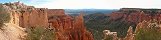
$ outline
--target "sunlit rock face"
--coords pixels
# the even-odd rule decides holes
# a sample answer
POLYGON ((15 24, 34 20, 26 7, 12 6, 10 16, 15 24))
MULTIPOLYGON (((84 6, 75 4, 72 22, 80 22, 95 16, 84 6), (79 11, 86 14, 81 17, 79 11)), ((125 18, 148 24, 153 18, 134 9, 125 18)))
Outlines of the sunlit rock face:
POLYGON ((154 19, 153 20, 140 22, 141 23, 137 24, 136 28, 134 33, 136 33, 141 29, 142 29, 155 28, 156 28, 160 29, 161 27, 161 21, 158 21, 154 19))
POLYGON ((20 16, 20 26, 24 27, 33 26, 38 26, 36 25, 40 26, 44 26, 47 27, 48 25, 47 11, 46 10, 48 9, 44 8, 27 8, 27 10, 23 10, 21 15, 20 16))
POLYGON ((55 39, 60 40, 94 40, 92 34, 86 30, 85 26, 84 25, 83 17, 80 13, 80 15, 75 17, 75 18, 72 17, 67 15, 55 16, 49 18, 49 21, 54 28, 55 28, 56 32, 56 36, 57 38, 55 39))
POLYGON ((110 32, 110 30, 105 30, 103 31, 104 35, 104 40, 111 40, 110 39, 110 37, 112 37, 112 40, 118 40, 117 33, 118 32, 110 32), (108 39, 108 38, 109 38, 109 39, 108 39))
POLYGON ((137 32, 138 34, 140 30, 144 29, 149 30, 155 28, 156 28, 156 31, 157 29, 159 33, 160 31, 160 27, 161 29, 160 23, 161 25, 160 21, 158 21, 154 19, 155 20, 145 21, 141 22, 138 24, 137 25, 135 31, 131 30, 134 28, 130 26, 127 32, 127 34, 125 38, 123 39, 126 40, 137 40, 135 38, 139 36, 136 36, 137 32))
POLYGON ((161 19, 161 15, 160 12, 161 14, 161 9, 147 9, 133 8, 123 8, 118 11, 114 12, 111 14, 110 15, 110 19, 108 20, 113 21, 118 20, 125 21, 130 23, 139 24, 137 23, 144 21, 142 20, 149 21, 153 19, 155 19, 159 21, 161 19))
POLYGON ((125 38, 123 39, 126 40, 134 40, 134 36, 135 37, 133 32, 133 28, 130 26, 127 32, 127 34, 125 38))
MULTIPOLYGON (((94 40, 93 38, 93 34, 92 36, 91 32, 87 31, 84 25, 83 16, 81 13, 79 16, 73 17, 70 16, 65 14, 64 10, 62 9, 54 9, 40 8, 36 8, 32 6, 27 6, 22 3, 18 2, 14 2, 16 3, 7 3, 4 5, 1 6, 3 7, 8 10, 5 10, 10 13, 10 17, 11 17, 10 23, 11 23, 19 27, 25 27, 23 28, 30 27, 39 26, 50 27, 54 28, 56 32, 55 31, 56 35, 56 40, 94 40)), ((16 38, 17 36, 19 34, 16 34, 16 38)), ((0 13, 4 13, 2 12, 0 12, 0 13)), ((22 31, 24 32, 23 29, 22 31)), ((17 33, 16 31, 15 33, 17 33)), ((10 35, 12 35, 11 33, 10 35)))
MULTIPOLYGON (((0 28, 0 40, 21 40, 26 37, 23 37, 27 34, 26 33, 23 28, 22 29, 19 25, 19 20, 20 12, 19 12, 17 7, 18 5, 16 3, 20 4, 17 2, 13 3, 7 3, 1 4, 0 2, 0 11, 1 17, 4 16, 3 17, 7 15, 3 15, 3 14, 7 13, 5 14, 9 14, 9 17, 11 19, 7 19, 10 21, 8 22, 3 23, 2 27, 1 25, 0 28)), ((5 17, 7 18, 9 18, 7 17, 5 17)), ((4 20, 6 21, 8 20, 4 20)), ((5 18, 4 17, 4 19, 5 19, 5 18)), ((3 19, 1 19, 1 20, 2 20, 3 19)))
POLYGON ((19 12, 17 12, 16 8, 14 8, 12 7, 17 5, 13 3, 7 3, 9 4, 5 3, 7 4, 0 4, 0 14, 9 13, 11 19, 9 23, 10 23, 14 24, 19 25, 19 12))
MULTIPOLYGON (((125 22, 127 26, 128 25, 128 27, 126 27, 125 31, 126 30, 128 30, 124 32, 127 32, 125 36, 122 40, 124 39, 125 40, 135 40, 135 36, 134 38, 135 34, 135 31, 136 33, 139 29, 143 28, 147 28, 151 26, 148 26, 150 20, 151 21, 155 21, 153 20, 158 21, 160 21, 161 19, 161 9, 148 9, 134 8, 123 8, 118 11, 113 12, 107 16, 109 16, 108 22, 112 23, 120 21, 118 22, 122 21, 120 22, 125 22)), ((122 27, 123 26, 119 27, 122 28, 122 27)), ((122 25, 124 25, 123 23, 122 25)), ((125 30, 123 29, 121 29, 123 30, 125 30)))
POLYGON ((47 11, 48 15, 47 13, 48 17, 54 16, 65 15, 65 10, 61 9, 48 9, 47 11))
MULTIPOLYGON (((37 25, 42 26, 48 26, 48 21, 47 12, 47 8, 35 8, 32 6, 28 6, 23 4, 23 3, 17 2, 13 2, 15 3, 4 3, 3 5, 1 4, 2 9, 1 7, 2 11, 6 11, 8 11, 4 13, 10 13, 11 21, 9 22, 17 25, 18 25, 22 27, 35 26, 37 25)), ((0 12, 2 13, 4 12, 0 12)))

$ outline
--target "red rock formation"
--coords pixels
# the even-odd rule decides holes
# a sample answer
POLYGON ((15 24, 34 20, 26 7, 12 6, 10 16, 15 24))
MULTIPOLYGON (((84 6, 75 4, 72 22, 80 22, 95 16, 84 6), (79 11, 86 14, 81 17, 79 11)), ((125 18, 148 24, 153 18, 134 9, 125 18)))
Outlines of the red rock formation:
POLYGON ((22 4, 24 3, 17 2, 13 2, 15 3, 6 3, 0 6, 2 7, 6 10, 3 11, 7 11, 5 12, 10 13, 11 18, 10 23, 12 23, 18 25, 22 27, 35 26, 43 26, 47 27, 48 25, 47 9, 45 8, 34 8, 33 6, 29 6, 22 4))
POLYGON ((12 19, 10 21, 9 23, 16 24, 16 25, 19 25, 19 12, 17 12, 17 10, 15 10, 10 7, 11 5, 14 5, 14 4, 2 5, 2 4, 0 4, 0 15, 1 13, 9 13, 10 14, 10 18, 12 19), (10 5, 10 6, 9 5, 10 5))
POLYGON ((47 27, 48 26, 48 22, 47 11, 46 10, 48 9, 44 8, 27 8, 27 10, 23 10, 20 16, 20 26, 22 27, 35 26, 43 26, 47 27))
POLYGON ((130 26, 127 32, 127 34, 125 38, 123 39, 126 40, 134 40, 133 28, 130 26))
POLYGON ((49 9, 47 10, 48 16, 48 17, 56 15, 65 15, 65 11, 62 9, 49 9))
POLYGON ((73 18, 70 16, 66 15, 62 15, 60 16, 54 16, 49 19, 49 22, 53 24, 52 25, 56 30, 56 34, 57 38, 55 39, 60 40, 94 40, 92 34, 86 30, 85 26, 84 28, 84 22, 83 24, 84 20, 83 22, 83 16, 82 15, 75 17, 77 18, 73 18))
POLYGON ((161 9, 147 9, 133 8, 124 8, 122 9, 121 9, 118 11, 111 13, 113 14, 107 15, 111 17, 109 17, 109 22, 113 23, 111 22, 121 21, 126 23, 127 21, 127 25, 131 25, 131 23, 134 28, 133 24, 134 25, 137 25, 135 31, 136 32, 132 32, 132 30, 130 27, 129 30, 128 29, 127 34, 125 38, 123 39, 128 40, 133 40, 134 38, 133 39, 134 34, 131 33, 136 33, 139 29, 143 28, 147 28, 149 23, 150 22, 146 22, 149 21, 153 20, 153 22, 155 18, 156 21, 160 21, 161 20, 161 16, 160 12, 161 14, 161 9))
POLYGON ((10 14, 11 18, 10 23, 12 23, 18 25, 19 25, 19 13, 15 12, 15 10, 12 10, 10 14))
POLYGON ((108 16, 110 16, 109 20, 112 21, 118 20, 125 21, 125 22, 137 24, 143 21, 143 20, 148 21, 153 20, 151 19, 155 19, 159 21, 160 19, 161 21, 161 14, 158 13, 161 13, 160 11, 161 11, 160 9, 143 9, 135 8, 137 9, 133 8, 129 9, 131 8, 124 8, 122 9, 118 10, 120 11, 114 12, 113 13, 108 16), (148 11, 150 10, 156 10, 154 11, 148 11))
POLYGON ((118 40, 117 33, 118 32, 110 32, 110 30, 105 30, 103 31, 104 35, 104 40, 106 40, 111 37, 114 38, 111 40, 118 40))
POLYGON ((150 22, 144 21, 139 23, 138 23, 135 30, 135 33, 139 31, 138 30, 143 28, 147 28, 147 27, 149 23, 150 22))
POLYGON ((81 13, 81 15, 74 18, 70 17, 72 16, 65 15, 65 13, 63 9, 53 9, 39 8, 35 8, 32 6, 27 6, 22 3, 18 2, 13 3, 5 4, 7 5, 6 8, 7 9, 10 11, 13 10, 11 13, 11 17, 12 17, 11 23, 17 24, 18 25, 22 27, 28 27, 39 26, 43 26, 48 27, 48 24, 50 24, 50 26, 54 27, 56 31, 56 36, 57 38, 55 39, 60 40, 94 40, 92 34, 86 30, 86 28, 84 26, 83 16, 81 13), (13 6, 15 6, 18 8, 9 8, 13 6))

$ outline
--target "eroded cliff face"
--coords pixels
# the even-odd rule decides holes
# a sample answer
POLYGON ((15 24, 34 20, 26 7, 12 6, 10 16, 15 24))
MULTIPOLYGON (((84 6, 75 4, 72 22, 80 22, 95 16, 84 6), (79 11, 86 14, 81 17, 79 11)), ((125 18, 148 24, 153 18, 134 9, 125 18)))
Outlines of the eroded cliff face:
MULTIPOLYGON (((155 20, 156 21, 160 21, 161 19, 161 9, 147 9, 133 8, 121 8, 123 9, 118 10, 120 11, 114 12, 113 13, 108 16, 110 16, 109 21, 112 21, 113 22, 118 20, 126 22, 129 24, 130 24, 130 23, 136 26, 137 26, 136 29, 137 31, 137 28, 144 28, 137 25, 143 25, 139 22, 143 22, 144 25, 145 23, 146 25, 147 21, 155 20)), ((133 29, 135 29, 135 28, 133 25, 133 29)))
POLYGON ((134 31, 133 33, 133 28, 130 26, 127 32, 127 34, 125 38, 123 39, 126 40, 134 40, 135 38, 134 31))
MULTIPOLYGON (((4 16, 8 16, 6 15, 2 15, 6 13, 7 14, 9 14, 9 17, 5 17, 8 18, 9 18, 11 19, 7 19, 10 21, 8 22, 6 22, 2 24, 4 25, 0 26, 0 40, 22 40, 26 34, 24 30, 24 29, 19 26, 19 11, 18 13, 16 7, 12 7, 17 5, 13 3, 6 3, 4 4, 0 4, 0 11, 1 17, 4 16)), ((4 21, 8 21, 6 20, 4 20, 6 18, 3 19, 4 21)), ((1 21, 2 21, 2 20, 1 20, 1 21)))
POLYGON ((36 26, 38 25, 39 26, 43 26, 47 27, 48 25, 47 9, 48 8, 35 8, 32 6, 28 6, 22 3, 18 2, 13 2, 15 3, 6 3, 2 4, 1 8, 2 6, 1 10, 2 8, 2 11, 8 11, 5 13, 9 13, 11 18, 10 23, 12 23, 18 25, 22 27, 36 26))
POLYGON ((11 20, 8 22, 14 24, 19 25, 19 13, 15 11, 18 11, 14 9, 13 9, 11 5, 16 5, 14 4, 9 3, 7 4, 0 4, 0 14, 4 14, 7 13, 5 14, 9 13, 11 20))
POLYGON ((48 15, 47 13, 48 17, 55 16, 65 15, 65 11, 62 9, 48 9, 47 11, 48 15))
POLYGON ((42 26, 47 27, 48 26, 48 22, 47 11, 46 10, 48 9, 44 8, 27 8, 27 10, 24 10, 22 11, 19 19, 20 19, 20 26, 23 27, 27 27, 32 26, 30 27, 35 26, 42 26))
MULTIPOLYGON (((155 20, 145 21, 141 22, 138 24, 137 25, 135 31, 133 31, 131 25, 129 28, 127 32, 127 34, 125 38, 123 39, 126 40, 137 40, 139 38, 137 37, 142 37, 144 39, 149 39, 145 37, 145 38, 141 36, 152 35, 155 36, 153 35, 158 33, 156 33, 153 34, 149 33, 143 33, 145 32, 142 33, 143 29, 145 31, 146 30, 148 32, 151 30, 154 30, 155 28, 155 33, 156 31, 157 29, 157 32, 160 32, 160 27, 161 29, 160 22, 161 21, 158 21, 154 19, 155 20), (140 33, 141 33, 141 34, 137 34, 140 33), (139 36, 137 35, 141 35, 139 36), (142 30, 142 31, 141 32, 141 30, 142 30)), ((153 36, 148 36, 151 37, 153 36)), ((156 37, 156 39, 157 39, 157 38, 156 37)))
POLYGON ((118 40, 117 33, 118 32, 110 32, 110 30, 105 30, 103 31, 104 37, 104 39, 102 40, 118 40))
POLYGON ((68 15, 66 15, 63 9, 55 9, 39 8, 34 8, 33 6, 29 6, 25 5, 24 4, 19 2, 14 2, 16 3, 7 3, 2 6, 3 8, 4 6, 6 10, 7 8, 7 12, 8 10, 11 16, 11 18, 10 23, 14 24, 14 25, 26 28, 28 27, 43 26, 49 28, 54 28, 56 31, 56 39, 59 40, 94 40, 92 34, 88 31, 86 29, 84 25, 83 17, 81 13, 80 15, 76 17, 72 17, 68 15))
POLYGON ((135 8, 134 9, 132 8, 121 8, 123 9, 118 10, 120 11, 114 12, 111 14, 110 15, 110 19, 108 20, 113 21, 118 20, 125 21, 129 23, 139 24, 138 23, 143 21, 146 20, 144 21, 149 21, 153 19, 156 19, 158 22, 161 18, 161 14, 159 13, 161 13, 161 9, 141 9, 137 8, 139 9, 135 8))
MULTIPOLYGON (((108 21, 110 25, 111 22, 111 24, 115 22, 123 23, 126 23, 124 24, 120 24, 123 25, 127 25, 129 26, 124 26, 125 28, 121 30, 128 30, 123 32, 128 32, 124 34, 126 34, 126 37, 125 35, 124 40, 135 40, 135 34, 138 30, 144 28, 142 29, 152 27, 147 25, 151 25, 149 23, 152 21, 160 21, 161 20, 161 16, 160 12, 161 14, 161 9, 147 9, 133 8, 123 8, 118 11, 114 12, 113 13, 108 15, 109 17, 108 21)), ((157 23, 161 24, 158 22, 157 22, 157 23)), ((119 27, 122 28, 122 27, 123 26, 119 27)), ((118 23, 114 23, 116 24, 118 23)))
POLYGON ((87 28, 85 28, 82 14, 80 14, 80 15, 74 18, 70 16, 67 15, 55 16, 49 18, 49 21, 53 28, 54 27, 56 31, 56 34, 57 38, 55 39, 60 40, 94 40, 92 34, 85 29, 87 28))

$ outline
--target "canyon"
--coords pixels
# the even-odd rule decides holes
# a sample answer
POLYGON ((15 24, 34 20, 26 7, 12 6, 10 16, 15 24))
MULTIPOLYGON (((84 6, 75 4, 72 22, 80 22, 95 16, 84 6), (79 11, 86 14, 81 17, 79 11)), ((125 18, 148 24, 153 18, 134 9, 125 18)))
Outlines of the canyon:
MULTIPOLYGON (((159 24, 157 25, 159 29, 160 28, 159 23, 160 25, 161 13, 160 15, 161 11, 160 13, 161 9, 148 9, 134 8, 123 8, 118 11, 111 13, 113 14, 108 14, 109 17, 108 22, 112 23, 117 21, 122 22, 126 23, 124 24, 126 25, 130 25, 125 28, 121 30, 127 30, 123 32, 126 32, 126 36, 123 38, 118 38, 121 40, 135 40, 136 35, 138 31, 138 30, 145 29, 150 28, 154 26, 153 24, 159 24)), ((119 26, 122 27, 124 26, 119 26)), ((122 23, 121 25, 123 25, 122 23)), ((147 29, 149 30, 151 29, 147 29)))
POLYGON ((157 30, 160 30, 161 25, 160 27, 161 13, 161 9, 151 9, 133 8, 121 8, 120 10, 112 12, 111 14, 98 14, 100 13, 84 15, 83 12, 80 12, 80 14, 75 16, 70 16, 72 15, 65 14, 65 10, 63 9, 56 9, 40 8, 36 8, 33 6, 28 6, 20 2, 14 2, 12 3, 8 3, 0 4, 0 14, 9 13, 10 17, 11 17, 8 23, 4 23, 3 27, 0 30, 0 39, 3 40, 21 40, 23 39, 26 34, 27 36, 26 30, 27 32, 27 28, 31 27, 32 28, 38 27, 40 26, 50 30, 54 30, 55 36, 55 40, 104 40, 110 36, 112 37, 112 40, 135 40, 137 33, 142 29, 149 29, 154 27, 159 29, 157 30), (22 39, 20 39, 21 37, 22 39), (12 35, 13 34, 15 35, 12 35))
MULTIPOLYGON (((20 30, 27 30, 25 29, 29 27, 34 27, 32 28, 39 26, 41 26, 45 28, 52 28, 50 29, 55 30, 56 39, 54 40, 94 40, 93 37, 93 35, 87 30, 86 29, 83 22, 84 22, 83 19, 83 17, 81 13, 79 16, 75 17, 70 16, 66 14, 65 13, 63 9, 56 9, 40 8, 36 8, 33 6, 28 6, 20 2, 15 2, 13 3, 5 3, 1 5, 1 8, 3 8, 8 12, 9 12, 11 19, 9 23, 13 24, 23 29, 20 30)), ((14 40, 16 39, 12 39, 10 40, 14 40)), ((20 31, 19 33, 21 34, 20 31)), ((22 31, 24 32, 26 31, 22 31)), ((16 35, 15 37, 17 37, 16 35)), ((18 40, 17 38, 16 40, 18 40)))
MULTIPOLYGON (((84 17, 86 26, 88 27, 86 28, 92 32, 93 35, 94 33, 94 39, 99 40, 104 39, 106 38, 103 38, 107 36, 105 35, 109 33, 105 33, 102 31, 109 30, 112 32, 117 32, 117 33, 117 37, 113 36, 114 37, 119 39, 120 40, 134 40, 135 38, 135 32, 139 30, 141 29, 139 28, 143 28, 144 30, 144 27, 140 27, 138 26, 141 22, 145 21, 149 22, 150 21, 157 20, 155 21, 160 21, 161 14, 160 13, 161 9, 151 9, 135 8, 122 8, 118 10, 113 12, 110 14, 109 13, 105 14, 99 14, 99 13, 87 15, 84 17)), ((116 35, 116 34, 112 34, 112 35, 116 35)), ((143 25, 145 24, 140 24, 143 25)))
POLYGON ((138 24, 140 22, 145 21, 143 20, 148 21, 154 19, 156 19, 158 22, 161 18, 160 19, 161 15, 160 12, 161 14, 161 9, 143 9, 139 8, 141 9, 137 8, 123 8, 119 10, 120 11, 114 12, 111 14, 110 13, 110 17, 109 21, 114 20, 114 21, 117 20, 121 19, 123 21, 128 21, 130 23, 138 24))

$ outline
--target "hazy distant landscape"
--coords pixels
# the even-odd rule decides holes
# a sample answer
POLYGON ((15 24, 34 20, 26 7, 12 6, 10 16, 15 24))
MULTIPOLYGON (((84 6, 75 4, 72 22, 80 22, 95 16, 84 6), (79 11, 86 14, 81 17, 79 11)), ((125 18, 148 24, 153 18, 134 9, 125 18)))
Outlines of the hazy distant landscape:
POLYGON ((160 4, 161 0, 115 0, 0 0, 0 40, 161 40, 161 6, 160 4))
POLYGON ((87 14, 89 14, 99 13, 104 14, 108 14, 118 10, 119 9, 65 9, 65 12, 68 14, 78 14, 82 12, 82 13, 87 14))

